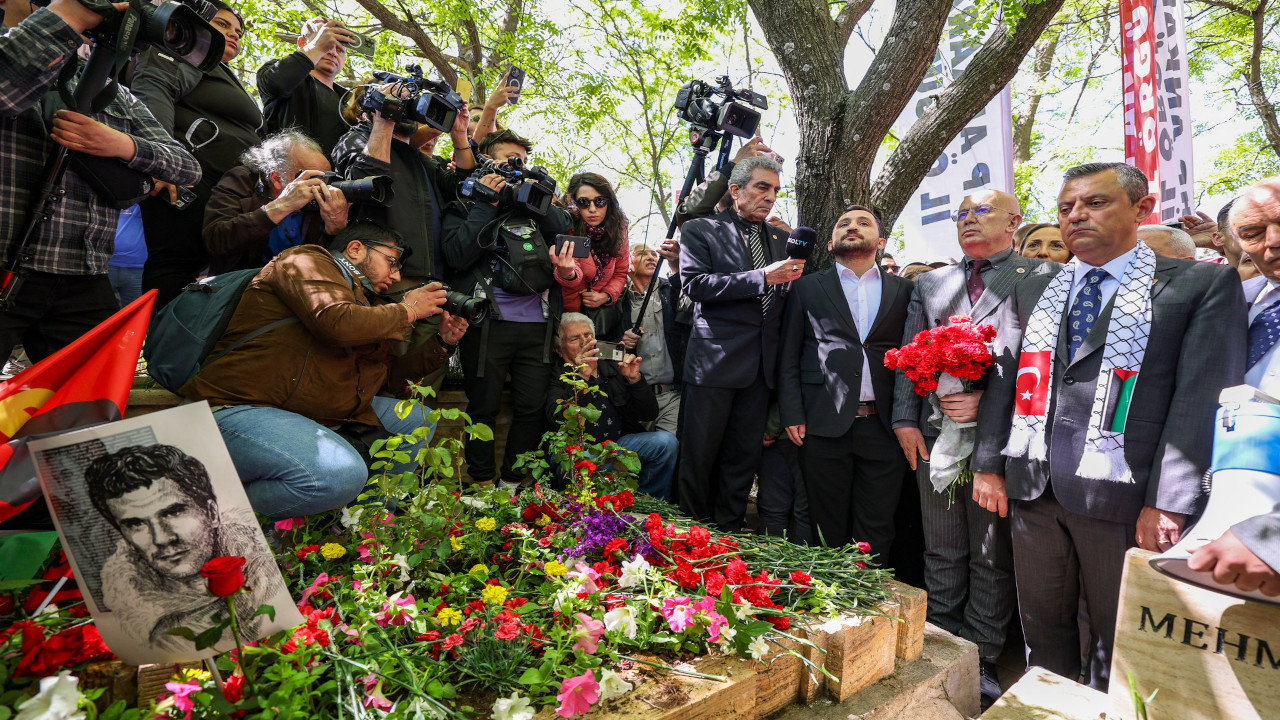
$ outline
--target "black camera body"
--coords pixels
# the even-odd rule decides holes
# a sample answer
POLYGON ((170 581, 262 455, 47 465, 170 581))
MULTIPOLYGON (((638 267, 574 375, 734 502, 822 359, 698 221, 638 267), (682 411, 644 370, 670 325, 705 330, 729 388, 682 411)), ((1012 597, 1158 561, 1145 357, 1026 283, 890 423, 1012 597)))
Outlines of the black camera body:
MULTIPOLYGON (((346 201, 351 203, 364 202, 372 202, 384 205, 388 205, 394 196, 392 177, 386 176, 373 176, 352 180, 346 180, 340 174, 327 170, 320 178, 327 186, 340 190, 343 194, 346 201)), ((319 206, 317 200, 312 200, 304 209, 319 212, 319 206)), ((307 171, 303 170, 298 175, 307 171)))
POLYGON ((541 218, 547 214, 555 194, 557 183, 542 166, 525 167, 519 155, 510 155, 505 163, 497 162, 491 158, 486 158, 463 183, 460 192, 463 196, 479 202, 491 203, 498 202, 500 207, 522 209, 541 218), (507 180, 507 186, 500 192, 481 183, 480 179, 489 174, 499 174, 507 180))
POLYGON ((408 77, 377 70, 372 74, 382 83, 395 83, 391 93, 386 94, 372 87, 368 87, 361 103, 363 108, 394 122, 405 120, 427 125, 441 132, 448 132, 454 123, 458 112, 465 112, 466 103, 454 89, 445 82, 424 77, 421 66, 411 64, 406 68, 408 77))
POLYGON ((489 307, 485 299, 471 296, 454 290, 446 283, 437 279, 429 279, 428 281, 402 291, 397 291, 398 295, 422 288, 433 282, 439 282, 446 293, 446 299, 441 309, 453 315, 461 317, 467 320, 469 324, 476 325, 482 323, 487 317, 489 313, 489 307))
POLYGON ((225 37, 208 22, 217 14, 217 8, 204 0, 168 0, 154 5, 144 0, 131 0, 127 10, 120 12, 107 0, 80 0, 81 4, 101 15, 105 20, 86 34, 90 37, 108 46, 114 46, 120 56, 127 57, 142 46, 153 45, 204 72, 214 70, 221 61, 225 46, 225 37))
POLYGON ((705 128, 713 132, 723 132, 743 138, 752 138, 759 127, 760 115, 753 107, 763 110, 768 108, 767 97, 750 90, 734 90, 728 76, 717 77, 718 85, 714 86, 702 80, 694 80, 687 83, 678 92, 674 105, 681 119, 697 127, 705 128))

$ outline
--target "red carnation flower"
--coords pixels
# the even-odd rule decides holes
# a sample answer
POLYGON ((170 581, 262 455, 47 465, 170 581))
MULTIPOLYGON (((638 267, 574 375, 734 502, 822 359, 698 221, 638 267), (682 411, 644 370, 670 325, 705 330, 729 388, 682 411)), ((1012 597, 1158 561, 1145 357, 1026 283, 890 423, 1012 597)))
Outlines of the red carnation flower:
POLYGON ((808 573, 800 571, 795 571, 790 574, 790 580, 794 584, 806 587, 811 586, 813 581, 811 576, 808 573))

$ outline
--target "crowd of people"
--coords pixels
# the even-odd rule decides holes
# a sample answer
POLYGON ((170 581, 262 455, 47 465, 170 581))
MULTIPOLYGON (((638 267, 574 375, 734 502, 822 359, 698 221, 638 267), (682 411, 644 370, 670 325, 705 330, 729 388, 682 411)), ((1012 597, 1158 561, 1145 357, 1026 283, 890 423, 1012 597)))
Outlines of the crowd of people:
MULTIPOLYGON (((531 142, 498 122, 498 110, 520 91, 505 84, 447 128, 453 157, 432 155, 439 131, 366 109, 364 94, 395 89, 370 79, 349 91, 337 83, 353 35, 338 22, 316 18, 302 26, 296 51, 258 70, 262 109, 226 65, 241 49, 243 22, 222 0, 211 23, 227 38, 221 65, 206 74, 150 49, 106 109, 87 116, 62 107, 53 82, 101 16, 73 0, 56 0, 31 13, 6 1, 0 75, 0 197, 10 209, 29 208, 52 147, 117 160, 155 180, 156 194, 121 212, 72 170, 65 194, 24 260, 25 284, 0 317, 0 354, 21 343, 37 362, 64 346, 144 290, 155 289, 162 308, 199 277, 249 269, 255 273, 208 361, 179 394, 208 402, 255 510, 276 519, 343 507, 366 488, 369 445, 390 432, 430 437, 424 416, 398 417, 394 405, 409 383, 435 383, 458 353, 471 419, 493 426, 507 390, 513 412, 501 460, 491 440, 469 439, 465 459, 470 482, 522 484, 518 455, 538 448, 575 373, 598 389, 590 433, 636 451, 643 463, 639 489, 725 531, 752 530, 835 547, 858 543, 885 565, 893 554, 903 488, 919 494, 929 621, 979 645, 986 702, 1000 694, 994 668, 1018 610, 1031 663, 1106 688, 1123 557, 1129 547, 1166 551, 1202 508, 1219 390, 1245 382, 1280 396, 1280 179, 1252 186, 1213 218, 1198 212, 1171 226, 1146 224, 1155 203, 1142 172, 1121 163, 1093 163, 1068 170, 1057 200, 1057 224, 1026 224, 1015 196, 983 189, 965 198, 954 214, 958 261, 899 265, 884 249, 888 233, 875 209, 853 204, 824 228, 833 265, 811 272, 786 254, 787 224, 773 213, 784 167, 758 137, 681 201, 679 240, 633 244, 613 183, 595 172, 577 172, 547 206, 515 199, 531 183, 498 167, 530 167, 531 142), (960 314, 995 327, 994 366, 972 391, 927 400, 885 362, 886 353, 960 314), (930 466, 942 416, 976 427, 973 485, 950 499, 932 485, 930 466), (352 201, 333 182, 389 176, 393 199, 352 201), (443 308, 460 297, 480 301, 488 316, 476 323, 443 308), (1088 610, 1087 638, 1081 643, 1080 604, 1088 610)), ((1240 527, 1194 556, 1222 580, 1280 595, 1274 518, 1240 527)), ((8 262, 25 211, 0 212, 8 262)))

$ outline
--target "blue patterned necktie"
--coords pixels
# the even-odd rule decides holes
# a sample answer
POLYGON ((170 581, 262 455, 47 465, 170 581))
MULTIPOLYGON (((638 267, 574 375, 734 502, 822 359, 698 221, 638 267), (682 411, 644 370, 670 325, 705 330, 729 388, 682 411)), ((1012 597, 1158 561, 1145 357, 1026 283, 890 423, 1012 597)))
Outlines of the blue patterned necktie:
POLYGON ((1262 311, 1251 323, 1248 329, 1249 352, 1246 368, 1252 368, 1275 346, 1280 337, 1280 302, 1273 302, 1262 311))
POLYGON ((1068 362, 1073 362, 1077 351, 1092 330, 1102 309, 1101 292, 1100 286, 1103 279, 1109 276, 1102 268, 1094 268, 1087 273, 1084 284, 1078 292, 1072 306, 1068 323, 1069 331, 1068 362))

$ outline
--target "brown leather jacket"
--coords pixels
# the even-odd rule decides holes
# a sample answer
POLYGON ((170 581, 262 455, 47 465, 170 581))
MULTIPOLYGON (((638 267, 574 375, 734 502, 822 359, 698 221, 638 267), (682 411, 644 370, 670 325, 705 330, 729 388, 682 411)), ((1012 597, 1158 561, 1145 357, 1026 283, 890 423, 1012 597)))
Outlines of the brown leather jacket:
POLYGON ((390 341, 403 340, 410 326, 405 306, 368 295, 359 282, 352 284, 326 249, 311 244, 283 250, 252 280, 211 356, 253 330, 293 315, 301 320, 266 332, 206 366, 179 391, 189 400, 206 400, 212 405, 262 405, 291 411, 328 426, 350 421, 375 426, 380 423, 371 406, 372 397, 383 390, 398 392, 405 388, 406 380, 417 380, 447 362, 448 354, 436 337, 402 357, 390 354, 390 341))
MULTIPOLYGON (((210 255, 210 274, 215 275, 231 271, 263 266, 262 257, 266 252, 271 233, 276 228, 264 208, 272 198, 258 192, 258 179, 248 167, 241 165, 233 168, 225 174, 214 188, 204 211, 203 242, 210 255)), ((304 211, 301 232, 302 242, 327 246, 332 237, 324 233, 324 224, 318 213, 304 211)))

